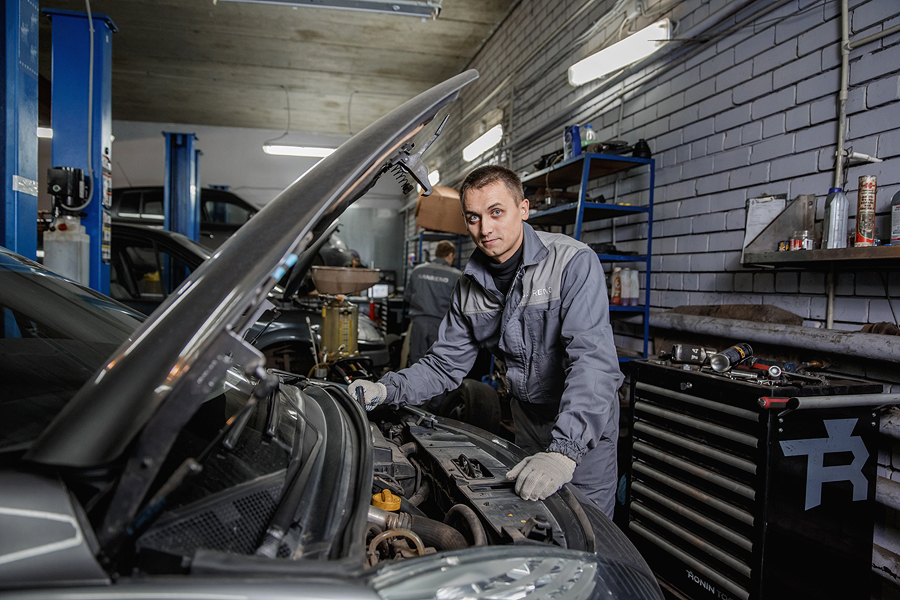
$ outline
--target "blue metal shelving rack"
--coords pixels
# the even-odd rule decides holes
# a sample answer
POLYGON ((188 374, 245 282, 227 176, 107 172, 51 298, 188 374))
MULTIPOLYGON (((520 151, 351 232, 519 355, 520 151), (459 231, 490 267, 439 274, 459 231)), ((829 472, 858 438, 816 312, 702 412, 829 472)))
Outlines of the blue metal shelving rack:
MULTIPOLYGON (((579 186, 578 201, 531 213, 527 222, 534 225, 574 225, 573 238, 581 240, 583 222, 617 218, 634 214, 646 213, 648 217, 648 228, 646 253, 642 255, 620 255, 598 254, 600 260, 606 262, 640 262, 645 264, 644 291, 643 306, 610 306, 610 313, 639 314, 643 316, 643 349, 641 358, 646 358, 648 354, 653 212, 655 178, 655 160, 623 156, 588 153, 578 156, 548 168, 532 173, 523 180, 523 185, 532 188, 567 188, 579 186), (646 165, 650 168, 649 202, 647 206, 588 202, 586 198, 587 187, 590 180, 639 167, 646 165)), ((619 356, 619 362, 626 362, 639 357, 619 356)))

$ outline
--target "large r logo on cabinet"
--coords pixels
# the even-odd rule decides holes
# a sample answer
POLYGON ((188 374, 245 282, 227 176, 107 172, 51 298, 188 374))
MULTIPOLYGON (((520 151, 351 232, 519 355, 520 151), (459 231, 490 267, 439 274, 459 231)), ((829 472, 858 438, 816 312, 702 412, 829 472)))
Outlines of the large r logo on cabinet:
POLYGON ((822 485, 826 482, 850 481, 853 489, 852 501, 866 500, 868 493, 868 482, 862 471, 869 454, 861 437, 851 435, 858 419, 824 420, 828 438, 822 438, 781 441, 780 444, 785 456, 808 455, 805 511, 821 504, 822 485), (848 465, 824 466, 824 458, 827 453, 852 452, 854 461, 848 465))

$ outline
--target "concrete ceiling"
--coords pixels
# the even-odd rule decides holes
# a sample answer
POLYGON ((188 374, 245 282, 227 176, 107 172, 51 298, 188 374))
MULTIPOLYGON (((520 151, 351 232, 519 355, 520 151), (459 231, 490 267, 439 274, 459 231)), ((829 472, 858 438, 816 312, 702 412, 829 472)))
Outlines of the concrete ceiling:
MULTIPOLYGON (((516 0, 445 0, 438 20, 321 8, 206 0, 92 0, 91 12, 109 15, 118 29, 112 40, 112 114, 114 119, 282 130, 288 125, 288 94, 290 107, 290 130, 338 135, 356 132, 412 96, 462 70, 516 0)), ((50 21, 41 18, 41 74, 50 80, 50 21)), ((86 12, 84 0, 41 0, 40 7, 86 12)))

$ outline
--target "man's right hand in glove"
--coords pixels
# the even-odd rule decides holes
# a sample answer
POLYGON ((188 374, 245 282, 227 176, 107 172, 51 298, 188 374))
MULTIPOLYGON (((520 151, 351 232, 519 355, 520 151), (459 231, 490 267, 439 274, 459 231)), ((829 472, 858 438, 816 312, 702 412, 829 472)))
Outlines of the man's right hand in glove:
POLYGON ((348 393, 353 397, 359 399, 363 402, 366 411, 370 411, 385 401, 387 392, 386 388, 381 382, 373 382, 366 380, 356 380, 348 386, 348 393))
POLYGON ((515 489, 516 493, 525 500, 542 500, 553 494, 561 487, 572 479, 576 466, 576 462, 563 454, 555 452, 541 452, 524 459, 506 474, 506 480, 516 480, 515 489))

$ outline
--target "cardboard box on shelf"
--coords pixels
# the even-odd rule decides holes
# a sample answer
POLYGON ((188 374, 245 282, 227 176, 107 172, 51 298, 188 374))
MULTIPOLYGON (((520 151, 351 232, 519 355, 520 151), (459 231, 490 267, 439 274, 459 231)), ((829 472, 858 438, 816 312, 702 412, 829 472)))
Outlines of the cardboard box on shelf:
POLYGON ((416 223, 419 228, 434 231, 464 235, 468 233, 461 209, 458 192, 452 188, 441 186, 434 186, 431 196, 419 196, 416 207, 416 223))

